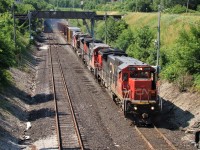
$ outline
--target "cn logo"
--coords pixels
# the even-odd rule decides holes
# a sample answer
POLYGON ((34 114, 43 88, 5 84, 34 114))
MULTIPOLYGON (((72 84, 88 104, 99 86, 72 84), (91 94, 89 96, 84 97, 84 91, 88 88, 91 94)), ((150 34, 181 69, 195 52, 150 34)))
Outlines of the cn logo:
POLYGON ((135 91, 136 95, 140 95, 139 96, 146 94, 147 96, 149 92, 147 92, 149 91, 143 88, 139 88, 135 90, 136 92, 135 91))

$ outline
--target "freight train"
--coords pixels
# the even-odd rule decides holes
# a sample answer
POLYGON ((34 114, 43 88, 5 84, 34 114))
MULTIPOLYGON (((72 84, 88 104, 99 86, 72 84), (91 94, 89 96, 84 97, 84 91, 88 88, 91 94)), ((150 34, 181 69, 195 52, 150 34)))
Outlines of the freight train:
POLYGON ((160 111, 162 104, 158 94, 158 86, 157 82, 158 78, 157 68, 149 65, 141 61, 134 58, 128 57, 124 51, 117 49, 113 48, 99 40, 95 40, 88 34, 82 33, 80 28, 75 27, 71 27, 63 23, 58 22, 58 31, 62 33, 66 40, 72 47, 94 75, 101 85, 105 86, 111 94, 114 101, 121 106, 125 117, 129 114, 134 114, 131 116, 135 116, 135 124, 149 124, 149 117, 156 113, 160 111))

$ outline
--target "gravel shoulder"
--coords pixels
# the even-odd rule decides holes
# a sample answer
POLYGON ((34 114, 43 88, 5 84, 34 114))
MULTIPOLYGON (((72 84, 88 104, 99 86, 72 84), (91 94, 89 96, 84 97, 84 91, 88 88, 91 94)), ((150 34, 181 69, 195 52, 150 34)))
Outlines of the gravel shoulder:
POLYGON ((200 116, 199 112, 200 108, 200 96, 198 93, 184 92, 181 93, 176 86, 172 84, 167 82, 162 82, 160 92, 163 99, 163 111, 161 115, 162 117, 160 126, 161 126, 163 132, 169 139, 184 149, 197 149, 195 148, 194 147, 194 138, 195 140, 194 134, 195 132, 200 130, 200 116), (168 129, 170 129, 170 133, 169 131, 168 129))
POLYGON ((0 97, 1 101, 0 112, 0 149, 4 150, 7 149, 15 150, 18 149, 40 149, 45 148, 47 149, 52 148, 56 149, 58 148, 56 132, 55 131, 54 108, 53 101, 51 93, 51 84, 49 81, 49 75, 50 71, 49 68, 48 51, 45 43, 38 43, 37 42, 38 46, 33 46, 30 51, 22 56, 23 58, 21 63, 22 65, 21 69, 17 69, 13 68, 9 69, 13 79, 13 85, 1 92, 0 97), (28 126, 29 123, 29 128, 27 128, 28 126))

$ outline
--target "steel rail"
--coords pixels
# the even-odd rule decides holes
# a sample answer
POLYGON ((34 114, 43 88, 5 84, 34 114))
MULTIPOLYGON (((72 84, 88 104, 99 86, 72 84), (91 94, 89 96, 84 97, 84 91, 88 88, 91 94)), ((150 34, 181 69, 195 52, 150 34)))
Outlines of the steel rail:
MULTIPOLYGON (((165 136, 159 131, 155 125, 153 125, 153 129, 161 136, 171 149, 176 150, 178 149, 165 137, 167 136, 165 136)), ((145 136, 139 129, 136 125, 135 128, 138 133, 146 143, 151 150, 156 150, 156 149, 149 141, 145 136)))
POLYGON ((135 128, 136 130, 142 138, 146 143, 151 150, 155 150, 155 149, 152 145, 142 133, 138 128, 136 125, 135 128))
POLYGON ((177 150, 177 148, 172 144, 173 143, 169 141, 166 137, 167 136, 164 136, 162 132, 161 133, 155 125, 154 124, 154 129, 161 135, 159 136, 163 136, 162 137, 165 141, 173 150, 177 150))

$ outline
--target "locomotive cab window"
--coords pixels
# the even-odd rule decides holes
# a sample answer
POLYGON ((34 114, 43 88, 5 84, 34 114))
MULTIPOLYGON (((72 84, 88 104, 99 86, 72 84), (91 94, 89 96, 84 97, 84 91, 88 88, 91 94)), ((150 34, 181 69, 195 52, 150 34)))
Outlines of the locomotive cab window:
POLYGON ((123 73, 123 78, 122 76, 123 81, 128 81, 128 73, 123 73))
POLYGON ((149 78, 149 72, 145 71, 147 72, 141 72, 140 75, 141 78, 149 78))
POLYGON ((149 75, 150 75, 149 72, 145 71, 137 72, 139 71, 133 71, 135 72, 130 72, 130 77, 133 78, 150 78, 149 75))
POLYGON ((138 73, 136 72, 130 72, 130 78, 137 78, 138 77, 138 73))

